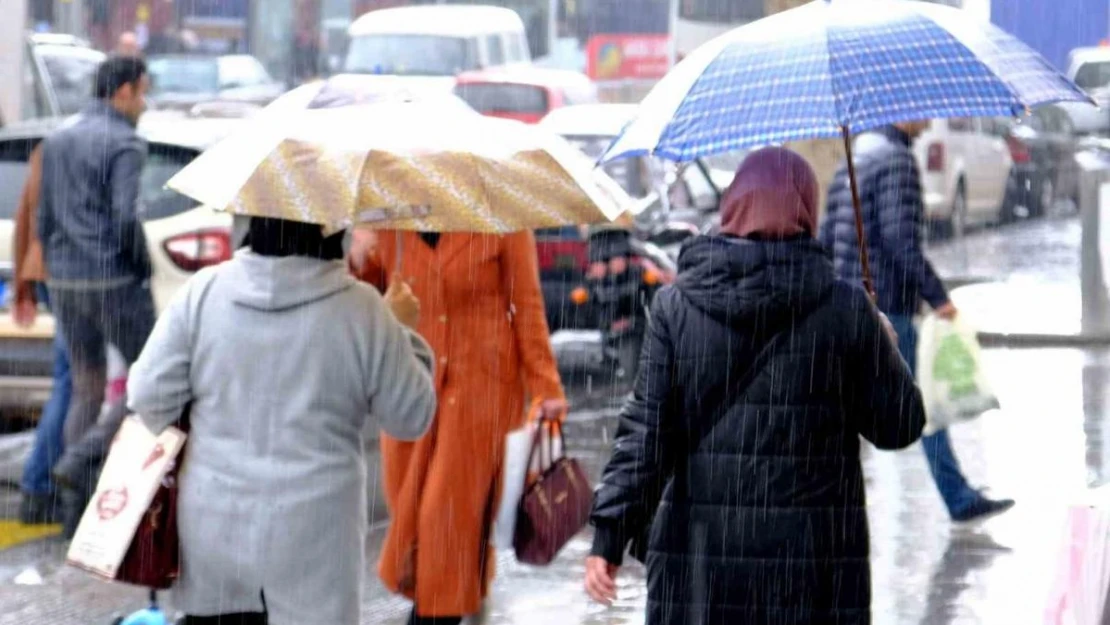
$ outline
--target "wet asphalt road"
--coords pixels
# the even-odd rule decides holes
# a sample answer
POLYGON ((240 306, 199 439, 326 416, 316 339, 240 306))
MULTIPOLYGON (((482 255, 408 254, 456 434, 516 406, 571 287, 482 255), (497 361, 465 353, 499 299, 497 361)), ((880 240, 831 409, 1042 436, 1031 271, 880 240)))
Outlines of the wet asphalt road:
MULTIPOLYGON (((1003 408, 951 430, 957 453, 972 483, 990 487, 991 495, 1016 497, 1019 505, 1008 514, 974 527, 956 527, 948 521, 918 445, 899 453, 864 451, 873 546, 874 622, 881 625, 1043 624, 1060 552, 1065 512, 1087 489, 1110 480, 1110 349, 1061 348, 1057 349, 987 349, 983 361, 1003 408)), ((582 533, 550 568, 536 569, 516 564, 508 554, 503 555, 483 622, 499 625, 640 624, 644 595, 641 570, 633 566, 623 572, 620 602, 608 609, 588 603, 581 591, 582 560, 588 548, 588 532, 582 533)), ((112 613, 142 606, 142 592, 97 582, 59 565, 63 546, 47 541, 0 552, 0 625, 107 623, 112 613), (16 575, 31 579, 30 569, 43 579, 36 585, 16 585, 16 575)), ((1076 283, 1078 228, 1070 221, 1034 223, 975 235, 971 249, 990 252, 966 262, 962 252, 949 243, 932 252, 942 275, 1003 279, 1017 298, 1029 283, 1045 288, 1076 283)), ((621 394, 595 380, 590 388, 577 387, 575 393, 588 395, 595 409, 576 412, 570 434, 570 449, 596 473, 610 444, 613 421, 606 397, 621 394)), ((371 576, 367 583, 362 623, 403 624, 407 605, 385 593, 371 576)))

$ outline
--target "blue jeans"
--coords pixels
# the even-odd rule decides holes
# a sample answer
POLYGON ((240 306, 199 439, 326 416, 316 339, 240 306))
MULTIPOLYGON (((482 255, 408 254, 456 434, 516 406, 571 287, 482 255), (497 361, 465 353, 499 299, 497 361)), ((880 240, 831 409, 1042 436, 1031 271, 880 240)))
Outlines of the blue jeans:
MULTIPOLYGON (((958 462, 955 456, 946 430, 942 430, 932 435, 921 437, 922 444, 930 470, 942 498, 950 514, 954 515, 965 510, 981 497, 980 493, 970 487, 962 473, 958 462)), ((911 316, 889 315, 890 320, 899 336, 898 347, 900 352, 912 371, 916 374, 917 332, 911 316)))
MULTIPOLYGON (((57 324, 53 341, 53 385, 50 397, 44 407, 37 425, 31 452, 25 463, 21 483, 21 489, 25 494, 50 496, 54 491, 54 485, 51 476, 51 470, 60 458, 64 450, 63 431, 72 393, 72 383, 66 346, 61 329, 61 324, 57 324)), ((37 285, 38 298, 49 307, 49 298, 47 289, 42 285, 37 285)))

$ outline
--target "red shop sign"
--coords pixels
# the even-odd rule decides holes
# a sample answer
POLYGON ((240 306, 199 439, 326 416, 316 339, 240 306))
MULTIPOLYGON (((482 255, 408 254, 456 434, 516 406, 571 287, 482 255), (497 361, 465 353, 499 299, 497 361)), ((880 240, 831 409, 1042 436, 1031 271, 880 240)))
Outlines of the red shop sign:
POLYGON ((608 35, 603 34, 590 37, 587 46, 587 73, 591 79, 600 81, 626 79, 659 79, 670 69, 670 36, 663 34, 608 35))

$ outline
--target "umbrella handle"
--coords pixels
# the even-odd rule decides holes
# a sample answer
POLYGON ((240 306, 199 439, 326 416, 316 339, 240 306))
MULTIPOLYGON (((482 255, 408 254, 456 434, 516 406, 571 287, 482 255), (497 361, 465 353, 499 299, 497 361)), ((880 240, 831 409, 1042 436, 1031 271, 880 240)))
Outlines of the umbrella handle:
POLYGON ((857 237, 859 245, 859 256, 862 272, 864 286, 872 301, 876 302, 877 298, 872 277, 868 251, 863 224, 863 218, 851 143, 851 134, 848 126, 844 124, 841 128, 846 154, 848 171, 854 211, 857 237))
POLYGON ((394 273, 401 273, 403 268, 402 266, 403 254, 403 239, 401 230, 395 230, 395 264, 394 273))

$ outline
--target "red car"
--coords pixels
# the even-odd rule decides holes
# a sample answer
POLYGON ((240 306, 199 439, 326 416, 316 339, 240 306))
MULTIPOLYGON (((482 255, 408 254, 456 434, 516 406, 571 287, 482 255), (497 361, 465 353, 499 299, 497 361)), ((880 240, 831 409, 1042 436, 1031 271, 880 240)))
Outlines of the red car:
POLYGON ((537 123, 551 110, 568 105, 598 102, 597 88, 586 75, 578 72, 528 66, 512 66, 494 69, 466 72, 457 77, 454 93, 483 115, 516 120, 532 124, 537 123))

